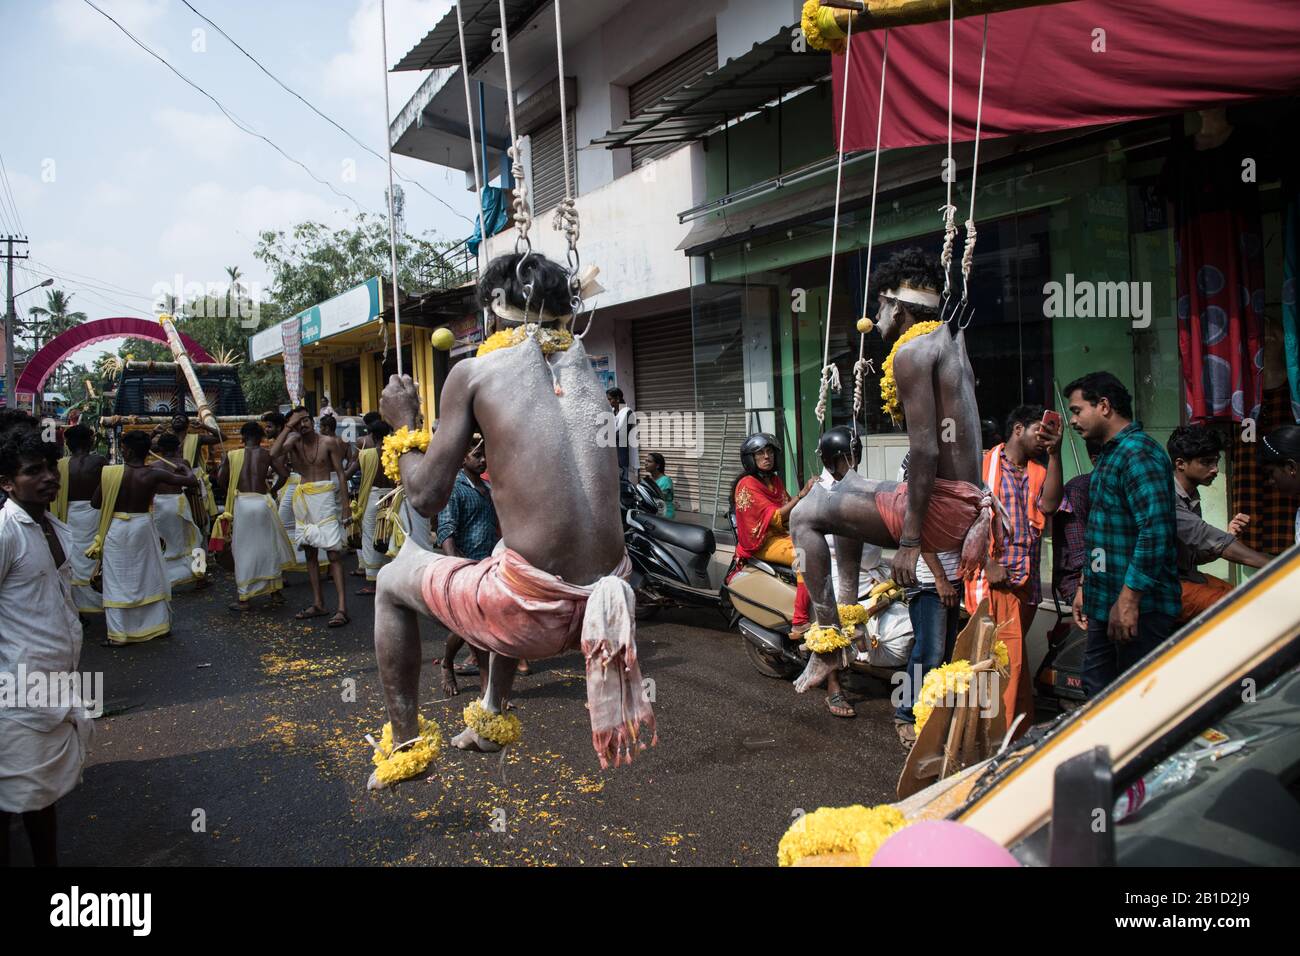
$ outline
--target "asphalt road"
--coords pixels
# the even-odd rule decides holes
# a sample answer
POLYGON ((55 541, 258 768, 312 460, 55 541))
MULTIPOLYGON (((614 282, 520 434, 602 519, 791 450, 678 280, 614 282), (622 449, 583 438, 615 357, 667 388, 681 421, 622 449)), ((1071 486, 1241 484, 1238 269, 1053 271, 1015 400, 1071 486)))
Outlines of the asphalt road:
MULTIPOLYGON (((372 647, 372 598, 349 595, 353 624, 331 631, 324 620, 292 621, 291 611, 309 602, 305 576, 293 575, 285 606, 238 615, 227 610, 234 584, 219 568, 212 589, 175 595, 175 632, 168 638, 126 648, 104 648, 102 621, 88 631, 81 669, 103 672, 106 703, 81 785, 59 803, 61 861, 72 865, 387 865, 391 864, 588 865, 775 865, 777 843, 797 808, 889 801, 905 756, 892 729, 887 685, 855 675, 846 689, 859 714, 853 721, 833 718, 818 693, 797 696, 789 684, 761 676, 750 666, 738 636, 714 612, 670 611, 637 631, 643 674, 652 679, 660 743, 630 766, 602 771, 590 744, 581 654, 537 663, 533 676, 519 679, 513 699, 525 737, 503 757, 446 750, 427 776, 382 793, 366 792, 370 750, 362 735, 380 731, 385 718, 372 647)), ((426 662, 420 709, 450 736, 461 729, 460 710, 477 694, 477 677, 461 678, 461 695, 446 700, 426 662)), ((441 654, 445 631, 430 623, 423 627, 425 661, 441 654)), ((26 842, 14 831, 15 862, 23 862, 26 842)))

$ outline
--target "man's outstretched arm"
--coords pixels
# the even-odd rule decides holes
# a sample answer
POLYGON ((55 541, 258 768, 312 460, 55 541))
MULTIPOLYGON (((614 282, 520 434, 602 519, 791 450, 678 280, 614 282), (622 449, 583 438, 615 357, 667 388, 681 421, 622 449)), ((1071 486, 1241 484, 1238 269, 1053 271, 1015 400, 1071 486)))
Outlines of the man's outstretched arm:
MULTIPOLYGON (((462 362, 452 369, 443 388, 440 403, 442 414, 425 453, 412 452, 402 456, 399 466, 407 499, 420 515, 431 518, 443 508, 449 499, 458 472, 469 449, 474 429, 473 394, 469 379, 471 362, 462 362)), ((381 396, 380 409, 384 419, 398 429, 406 427, 414 430, 419 412, 419 395, 410 376, 393 375, 381 396)))

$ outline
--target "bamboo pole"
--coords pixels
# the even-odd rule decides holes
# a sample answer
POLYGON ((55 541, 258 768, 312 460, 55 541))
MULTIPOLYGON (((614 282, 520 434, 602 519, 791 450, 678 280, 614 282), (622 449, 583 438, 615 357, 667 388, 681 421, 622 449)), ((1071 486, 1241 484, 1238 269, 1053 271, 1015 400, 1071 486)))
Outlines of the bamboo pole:
MULTIPOLYGON (((948 20, 950 8, 949 0, 820 0, 821 7, 838 10, 834 18, 842 28, 853 19, 853 33, 948 20)), ((960 19, 1022 8, 1054 5, 1074 0, 953 0, 953 17, 960 19)))
POLYGON ((170 349, 185 378, 195 404, 200 421, 210 429, 220 431, 217 420, 206 401, 206 397, 200 386, 188 355, 174 325, 173 315, 162 313, 158 318, 165 332, 170 349))

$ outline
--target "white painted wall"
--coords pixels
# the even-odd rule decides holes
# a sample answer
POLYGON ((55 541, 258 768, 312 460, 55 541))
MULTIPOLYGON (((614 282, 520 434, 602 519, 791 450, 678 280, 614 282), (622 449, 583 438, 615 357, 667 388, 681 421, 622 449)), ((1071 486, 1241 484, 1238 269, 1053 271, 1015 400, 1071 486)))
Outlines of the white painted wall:
POLYGON ((753 45, 771 38, 780 30, 799 23, 802 6, 801 0, 725 0, 716 16, 719 62, 724 64, 729 60, 749 52, 753 45))
MULTIPOLYGON (((578 197, 581 236, 578 245, 583 266, 596 264, 600 269, 599 281, 606 290, 597 300, 597 307, 607 307, 687 288, 690 283, 689 261, 677 247, 689 231, 691 225, 678 223, 677 214, 703 200, 703 168, 702 147, 694 143, 642 169, 578 197)), ((535 250, 564 263, 567 249, 563 236, 551 228, 551 216, 545 211, 535 219, 529 235, 535 250)), ((513 251, 517 231, 512 227, 488 240, 488 258, 513 251)))

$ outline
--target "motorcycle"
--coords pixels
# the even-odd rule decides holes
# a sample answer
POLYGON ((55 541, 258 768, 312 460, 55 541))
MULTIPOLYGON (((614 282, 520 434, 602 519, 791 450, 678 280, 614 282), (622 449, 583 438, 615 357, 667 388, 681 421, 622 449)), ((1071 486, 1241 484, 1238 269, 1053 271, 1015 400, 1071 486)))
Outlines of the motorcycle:
POLYGON ((634 485, 626 481, 621 483, 621 503, 624 519, 625 548, 633 567, 631 583, 636 595, 636 620, 645 622, 667 607, 702 607, 723 610, 723 596, 711 582, 708 569, 717 546, 712 530, 701 526, 667 519, 659 514, 662 497, 658 488, 647 478, 634 485))

